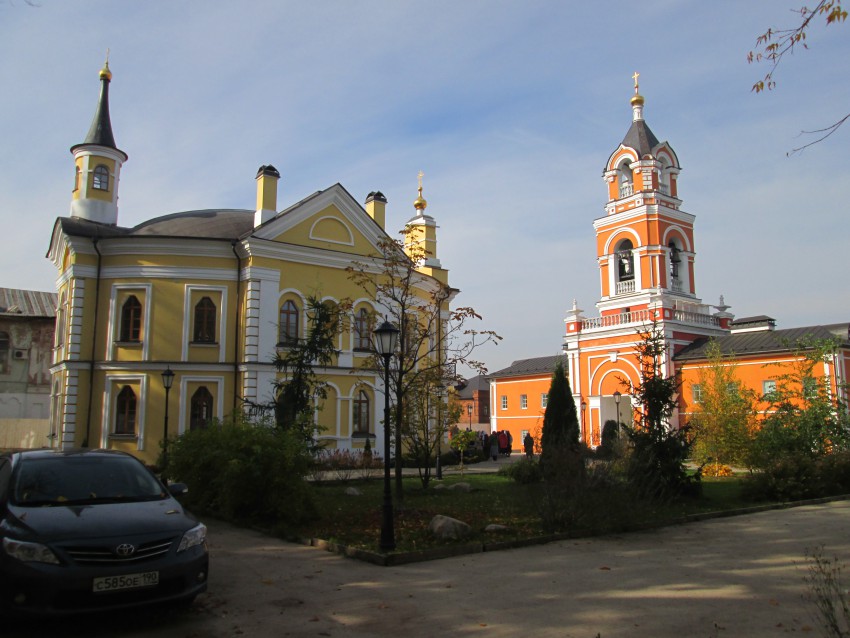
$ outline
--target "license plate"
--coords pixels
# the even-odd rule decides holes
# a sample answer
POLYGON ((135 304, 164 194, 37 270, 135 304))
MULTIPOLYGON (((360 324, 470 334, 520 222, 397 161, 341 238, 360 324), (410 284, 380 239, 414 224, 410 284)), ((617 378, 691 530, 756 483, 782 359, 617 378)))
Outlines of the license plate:
POLYGON ((148 572, 122 575, 118 576, 101 577, 93 579, 93 592, 97 593, 140 588, 155 586, 159 583, 159 571, 148 572))

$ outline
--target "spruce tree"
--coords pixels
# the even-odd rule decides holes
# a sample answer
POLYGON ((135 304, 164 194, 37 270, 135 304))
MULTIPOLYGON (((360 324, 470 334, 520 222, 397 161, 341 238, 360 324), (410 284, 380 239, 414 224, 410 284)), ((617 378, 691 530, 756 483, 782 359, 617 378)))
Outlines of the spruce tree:
POLYGON ((541 438, 541 465, 545 476, 551 476, 560 469, 566 469, 576 464, 569 462, 568 455, 579 454, 579 426, 576 406, 563 365, 559 361, 554 371, 549 391, 546 410, 544 414, 543 427, 541 438))

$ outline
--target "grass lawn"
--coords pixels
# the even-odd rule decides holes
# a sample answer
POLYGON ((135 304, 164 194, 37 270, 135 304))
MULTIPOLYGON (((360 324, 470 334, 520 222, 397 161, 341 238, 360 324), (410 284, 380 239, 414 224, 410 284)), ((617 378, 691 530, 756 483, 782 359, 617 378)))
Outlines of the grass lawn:
MULTIPOLYGON (((493 474, 478 474, 461 477, 449 476, 441 482, 447 486, 463 481, 473 486, 470 492, 433 489, 435 482, 425 491, 417 478, 404 479, 404 501, 400 504, 394 499, 397 551, 412 551, 457 543, 436 541, 427 531, 430 520, 439 513, 460 520, 472 526, 473 534, 464 542, 486 542, 523 539, 548 534, 540 515, 544 497, 543 484, 521 485, 506 477, 493 474), (496 535, 483 531, 488 524, 504 525, 510 530, 496 535)), ((331 482, 315 484, 315 494, 320 518, 296 531, 302 537, 323 539, 354 547, 377 550, 382 518, 383 482, 379 478, 367 481, 331 482), (359 496, 345 495, 347 487, 356 487, 363 493, 359 496)), ((741 480, 735 477, 703 479, 703 497, 659 508, 641 511, 639 523, 655 523, 672 520, 684 515, 734 509, 753 505, 741 499, 741 480)))

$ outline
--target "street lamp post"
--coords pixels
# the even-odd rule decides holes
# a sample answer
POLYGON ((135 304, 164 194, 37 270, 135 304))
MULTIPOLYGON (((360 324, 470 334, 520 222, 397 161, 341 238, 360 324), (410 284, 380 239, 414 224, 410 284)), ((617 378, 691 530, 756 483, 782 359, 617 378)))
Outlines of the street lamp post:
POLYGON ((440 391, 440 410, 438 414, 439 421, 437 429, 438 429, 436 457, 436 471, 435 478, 442 481, 441 450, 441 443, 445 430, 447 422, 447 410, 448 392, 446 386, 441 386, 440 391))
POLYGON ((587 439, 589 444, 592 445, 592 437, 591 433, 587 431, 585 423, 585 416, 587 405, 586 401, 582 400, 580 405, 581 409, 582 421, 582 431, 587 434, 587 439))
POLYGON ((472 403, 468 403, 467 406, 467 410, 469 418, 469 428, 471 431, 472 427, 472 417, 473 407, 472 403))
POLYGON ((616 405, 617 413, 617 438, 621 437, 620 436, 620 430, 621 426, 620 421, 620 408, 621 394, 618 390, 613 393, 613 397, 616 405))
MULTIPOLYGON (((391 323, 385 320, 383 324, 374 331, 374 341, 377 354, 383 358, 384 366, 384 384, 385 396, 384 419, 384 495, 380 544, 381 551, 387 552, 395 549, 393 510, 391 491, 390 470, 390 403, 389 398, 390 384, 390 362, 396 347, 399 330, 391 323)), ((400 463, 400 458, 395 460, 400 463)))
POLYGON ((161 373, 162 381, 165 392, 164 432, 163 447, 163 465, 165 469, 167 467, 168 449, 168 422, 169 396, 170 390, 173 384, 175 373, 171 371, 169 365, 166 370, 161 373))

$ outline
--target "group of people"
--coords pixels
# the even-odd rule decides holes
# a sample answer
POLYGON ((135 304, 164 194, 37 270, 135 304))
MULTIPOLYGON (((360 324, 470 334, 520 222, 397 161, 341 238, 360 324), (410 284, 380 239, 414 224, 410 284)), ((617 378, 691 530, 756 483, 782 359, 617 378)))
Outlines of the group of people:
POLYGON ((480 433, 482 447, 485 451, 489 450, 489 455, 495 462, 500 455, 510 456, 512 450, 513 438, 510 432, 506 430, 492 432, 490 435, 483 432, 480 433))

